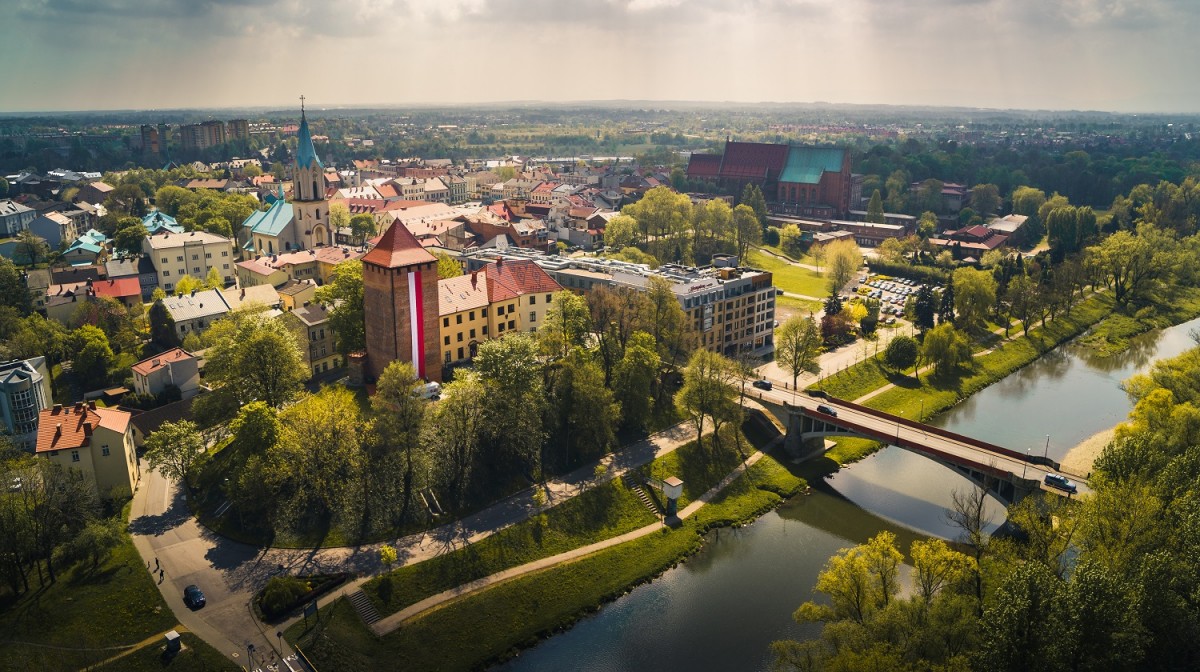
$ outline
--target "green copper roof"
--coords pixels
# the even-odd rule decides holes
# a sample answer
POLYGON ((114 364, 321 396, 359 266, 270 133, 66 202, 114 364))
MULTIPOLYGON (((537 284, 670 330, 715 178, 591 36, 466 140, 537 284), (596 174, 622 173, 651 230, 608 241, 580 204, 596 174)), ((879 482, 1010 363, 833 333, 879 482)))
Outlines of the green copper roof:
POLYGON ((827 147, 812 147, 792 146, 789 150, 786 163, 779 178, 780 182, 807 184, 818 184, 823 172, 841 172, 845 150, 841 148, 827 147))
POLYGON ((304 167, 308 167, 315 163, 319 167, 323 169, 323 165, 319 159, 315 150, 306 118, 302 111, 302 120, 300 125, 298 137, 297 160, 298 166, 304 167))
POLYGON ((269 236, 279 236, 287 225, 294 218, 294 212, 292 204, 282 201, 276 201, 267 211, 254 211, 242 224, 242 228, 249 228, 251 232, 269 236))

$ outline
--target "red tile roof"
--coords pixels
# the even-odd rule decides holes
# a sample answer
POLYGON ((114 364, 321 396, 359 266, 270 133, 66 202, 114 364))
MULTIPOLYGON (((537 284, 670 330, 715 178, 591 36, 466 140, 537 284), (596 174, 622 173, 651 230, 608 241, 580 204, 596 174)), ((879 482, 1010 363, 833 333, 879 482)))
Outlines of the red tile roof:
POLYGON ((130 412, 113 409, 96 408, 88 404, 82 403, 73 406, 64 407, 60 405, 40 411, 36 449, 38 453, 84 447, 90 445, 91 435, 98 426, 123 434, 127 431, 131 417, 130 412))
POLYGON ((120 298, 137 296, 141 296, 141 286, 139 278, 136 276, 127 277, 97 281, 93 282, 92 288, 97 296, 105 297, 120 298))
POLYGON ((370 264, 387 268, 397 268, 427 263, 436 262, 436 258, 426 250, 403 224, 397 221, 392 224, 380 238, 378 244, 362 258, 363 264, 370 264))
POLYGON ((720 173, 721 178, 764 178, 772 175, 778 176, 786 164, 789 145, 783 144, 726 142, 720 173))
POLYGON ((511 299, 523 295, 537 293, 551 293, 560 291, 562 287, 544 270, 531 260, 510 260, 493 262, 486 267, 486 275, 489 297, 492 302, 511 299))
POLYGON ((697 178, 719 178, 722 157, 721 155, 711 154, 692 154, 687 169, 687 173, 690 177, 697 178))
POLYGON ((140 361, 131 367, 134 372, 144 376, 171 363, 187 359, 193 358, 192 355, 180 348, 175 348, 140 361))

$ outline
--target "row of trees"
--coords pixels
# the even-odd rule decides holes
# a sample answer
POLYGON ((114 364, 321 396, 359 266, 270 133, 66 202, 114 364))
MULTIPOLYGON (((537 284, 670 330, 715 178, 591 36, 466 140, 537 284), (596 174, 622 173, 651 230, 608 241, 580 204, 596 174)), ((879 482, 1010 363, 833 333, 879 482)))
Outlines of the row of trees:
POLYGON ((753 191, 743 196, 745 202, 735 207, 721 199, 711 200, 701 206, 694 206, 687 195, 678 193, 667 187, 657 187, 650 190, 637 202, 624 207, 620 216, 613 218, 605 228, 605 241, 607 246, 616 250, 636 246, 661 261, 691 264, 704 263, 717 253, 735 254, 740 260, 750 247, 761 243, 766 203, 761 204, 762 212, 755 212, 753 191))

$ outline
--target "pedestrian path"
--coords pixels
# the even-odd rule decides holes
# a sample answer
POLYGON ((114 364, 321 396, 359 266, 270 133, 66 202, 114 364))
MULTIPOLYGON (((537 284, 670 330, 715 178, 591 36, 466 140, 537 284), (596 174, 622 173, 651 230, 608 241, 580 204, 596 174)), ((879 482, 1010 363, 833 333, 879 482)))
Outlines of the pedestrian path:
MULTIPOLYGON (((662 529, 665 523, 655 522, 630 532, 569 551, 530 562, 459 586, 422 600, 382 619, 370 626, 376 636, 383 636, 399 628, 404 622, 440 605, 485 589, 502 582, 579 559, 597 552, 653 533, 662 529)), ((763 453, 758 450, 715 485, 677 514, 680 521, 692 515, 763 457, 763 453)))

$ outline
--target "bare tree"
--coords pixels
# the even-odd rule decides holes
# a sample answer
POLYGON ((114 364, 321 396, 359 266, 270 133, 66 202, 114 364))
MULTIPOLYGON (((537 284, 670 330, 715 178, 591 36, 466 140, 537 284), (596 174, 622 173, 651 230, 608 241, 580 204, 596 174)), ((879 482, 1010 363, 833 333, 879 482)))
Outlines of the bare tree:
POLYGON ((983 579, 980 566, 983 556, 987 554, 991 536, 987 531, 992 522, 988 514, 986 505, 987 495, 987 486, 991 479, 985 476, 985 481, 964 492, 956 489, 952 493, 952 508, 946 511, 946 520, 961 531, 959 540, 968 547, 971 555, 975 558, 974 579, 976 596, 982 606, 983 590, 983 579))

